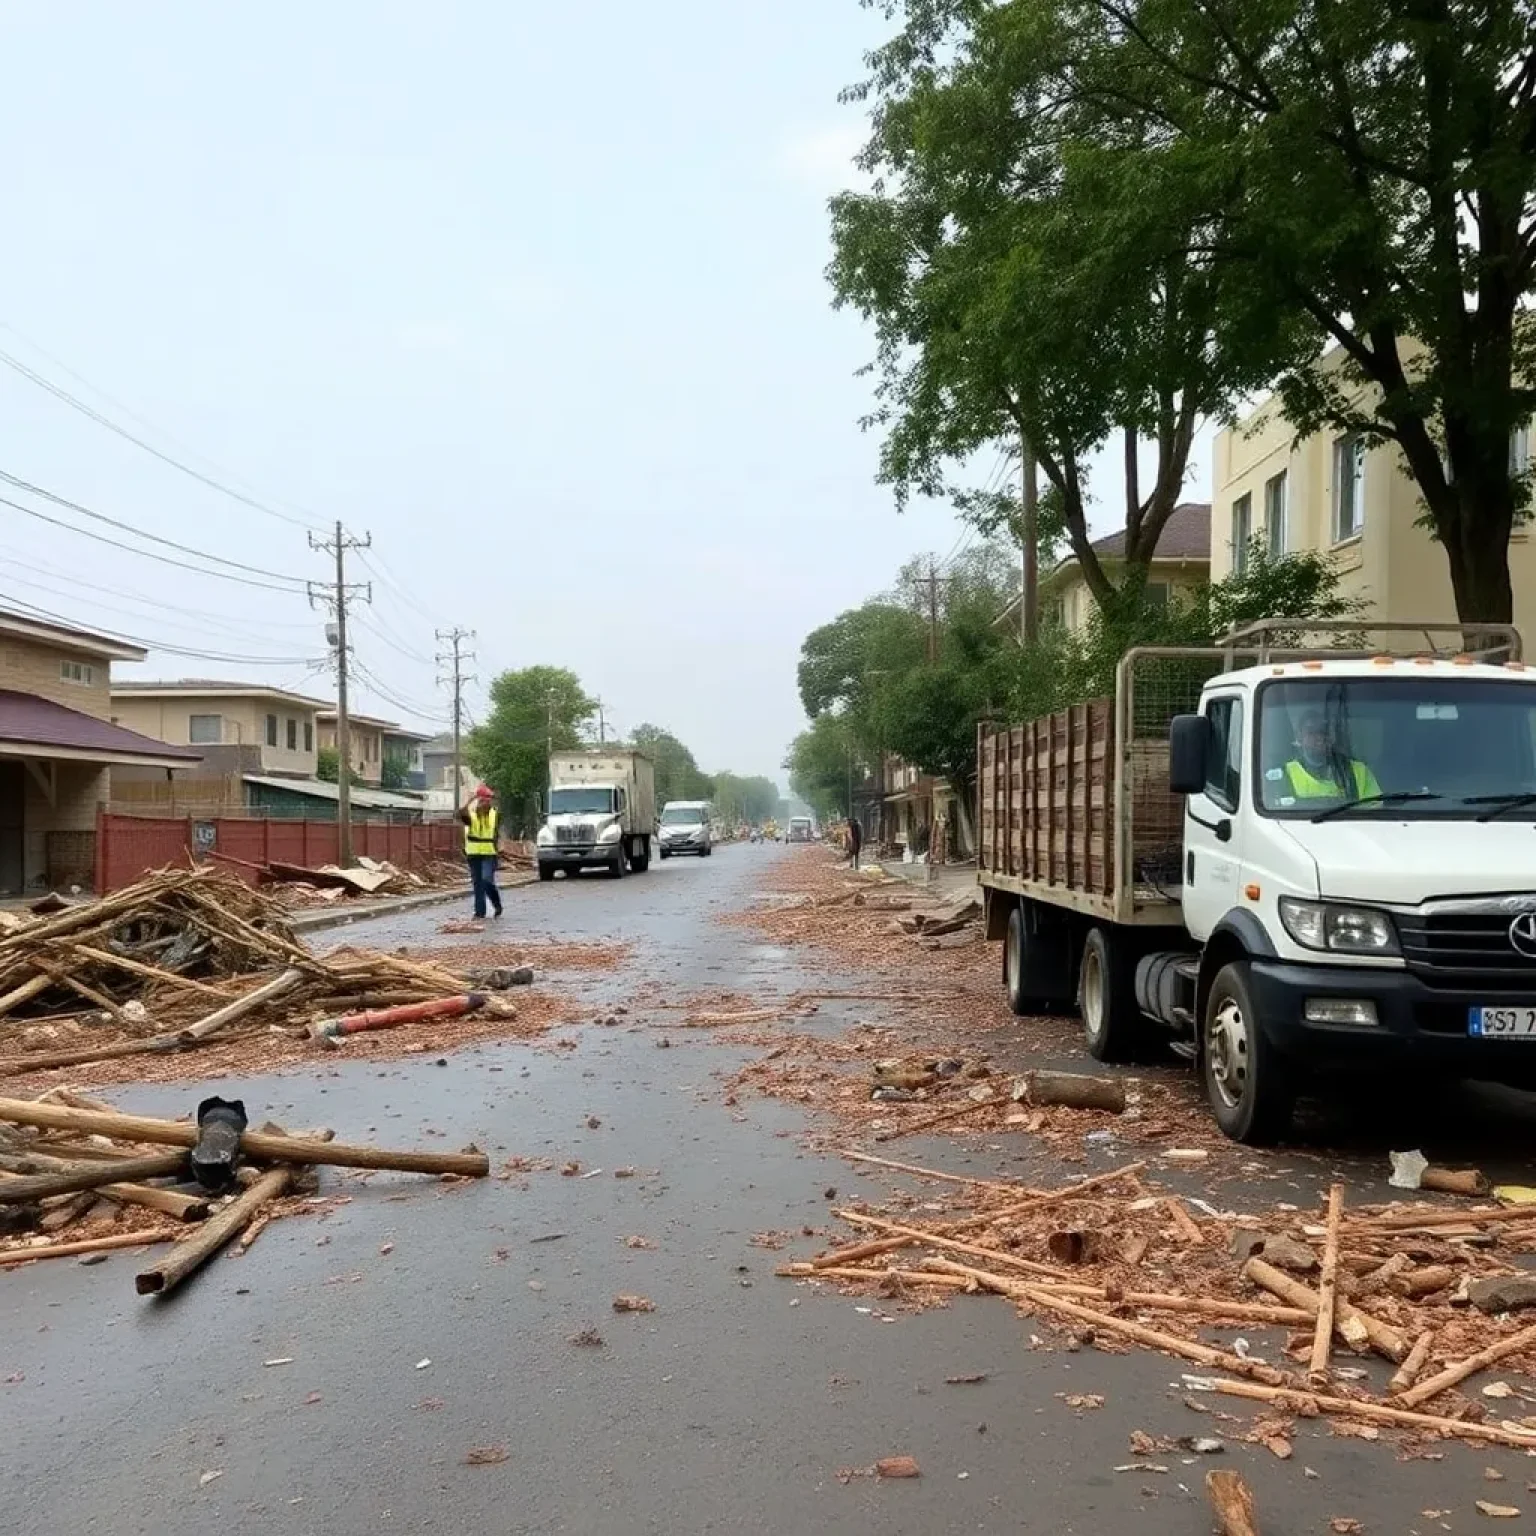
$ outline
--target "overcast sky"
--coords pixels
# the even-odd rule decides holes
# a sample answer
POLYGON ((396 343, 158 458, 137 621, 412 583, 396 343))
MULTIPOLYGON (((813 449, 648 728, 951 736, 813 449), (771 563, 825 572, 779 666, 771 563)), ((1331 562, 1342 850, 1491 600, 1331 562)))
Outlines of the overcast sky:
POLYGON ((870 336, 828 305, 826 197, 848 181, 861 119, 835 101, 886 24, 852 0, 785 0, 763 7, 698 0, 401 4, 354 0, 241 8, 168 0, 149 6, 54 2, 6 9, 1 180, 8 232, 0 251, 0 349, 136 436, 272 510, 258 511, 152 457, 12 370, 0 366, 0 470, 133 527, 260 570, 260 587, 209 578, 85 538, 78 527, 142 548, 136 537, 5 485, 0 493, 70 527, 0 506, 0 594, 100 628, 215 656, 155 655, 119 676, 237 676, 330 694, 321 629, 297 583, 331 574, 302 525, 339 519, 374 542, 356 577, 374 580, 374 607, 357 612, 358 707, 434 729, 447 719, 432 631, 457 624, 477 631, 476 716, 493 673, 540 662, 572 667, 622 731, 648 719, 676 731, 708 768, 774 774, 802 722, 793 673, 804 633, 884 586, 908 555, 952 551, 961 530, 944 507, 897 512, 873 479, 877 440, 860 432, 870 336))

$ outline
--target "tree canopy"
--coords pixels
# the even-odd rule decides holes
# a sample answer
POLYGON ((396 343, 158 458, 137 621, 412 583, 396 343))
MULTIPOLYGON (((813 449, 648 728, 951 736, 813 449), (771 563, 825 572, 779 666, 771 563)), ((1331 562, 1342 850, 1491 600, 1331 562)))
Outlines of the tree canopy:
POLYGON ((632 746, 645 752, 652 758, 655 781, 655 794, 658 808, 672 800, 705 800, 710 798, 713 786, 710 777, 699 768, 692 752, 672 733, 656 725, 645 723, 634 728, 630 740, 632 746))
POLYGON ((1133 609, 1160 530, 1177 502, 1198 423, 1228 417, 1255 391, 1275 385, 1298 432, 1322 429, 1398 446, 1423 498, 1426 523, 1445 550, 1460 618, 1506 623, 1512 616, 1507 542, 1530 489, 1510 465, 1510 432, 1536 409, 1532 292, 1536 277, 1536 10, 1525 0, 1165 0, 890 0, 899 28, 849 95, 872 103, 872 133, 862 160, 876 186, 833 200, 834 297, 872 320, 877 338, 875 423, 886 430, 880 473, 899 492, 951 493, 966 513, 1000 516, 953 479, 976 451, 1028 438, 1055 493, 1072 549, 1101 610, 1133 609), (1089 547, 1085 458, 1119 437, 1126 445, 1125 574, 1117 587, 1089 547), (1155 483, 1141 496, 1133 452, 1141 439, 1157 444, 1155 483))
POLYGON ((549 749, 573 750, 583 747, 582 727, 595 711, 596 701, 587 695, 575 673, 560 667, 540 665, 501 673, 490 686, 491 716, 466 737, 466 757, 473 771, 496 791, 508 822, 525 830, 536 825, 546 786, 549 749))

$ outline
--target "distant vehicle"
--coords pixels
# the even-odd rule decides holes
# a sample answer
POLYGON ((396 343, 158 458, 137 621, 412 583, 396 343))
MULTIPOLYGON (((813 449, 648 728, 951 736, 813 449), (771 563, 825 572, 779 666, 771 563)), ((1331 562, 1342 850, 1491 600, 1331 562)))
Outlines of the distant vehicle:
POLYGON ((792 843, 813 841, 814 833, 812 817, 795 816, 790 818, 788 825, 788 842, 792 843))
POLYGON ((709 803, 702 801, 674 801, 667 803, 662 812, 658 842, 661 859, 666 859, 674 855, 711 856, 713 840, 709 803))
POLYGON ((535 838, 539 878, 550 882, 559 868, 573 876, 587 868, 604 868, 617 879, 631 870, 640 873, 648 869, 656 826, 653 764, 644 753, 625 749, 559 752, 549 760, 549 811, 535 838))

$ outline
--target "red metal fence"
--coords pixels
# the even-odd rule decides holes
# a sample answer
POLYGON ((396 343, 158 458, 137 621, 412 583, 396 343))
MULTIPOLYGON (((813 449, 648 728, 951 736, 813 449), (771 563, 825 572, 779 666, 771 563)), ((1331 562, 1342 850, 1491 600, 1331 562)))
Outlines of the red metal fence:
MULTIPOLYGON (((248 878, 255 874, 244 865, 263 865, 271 861, 313 867, 338 861, 338 829, 335 822, 262 818, 142 817, 99 811, 95 843, 95 889, 100 895, 117 890, 166 865, 222 856, 242 863, 225 863, 222 867, 248 878)), ((399 824, 360 822, 353 827, 353 853, 409 868, 435 860, 459 858, 462 848, 462 829, 454 822, 399 824)))

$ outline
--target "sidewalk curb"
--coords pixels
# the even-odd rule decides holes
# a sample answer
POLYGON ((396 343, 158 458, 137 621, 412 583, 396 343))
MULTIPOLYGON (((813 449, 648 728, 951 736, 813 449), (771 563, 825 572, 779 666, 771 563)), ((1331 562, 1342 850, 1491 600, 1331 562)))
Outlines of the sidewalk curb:
MULTIPOLYGON (((363 903, 343 908, 320 908, 294 914, 290 925, 296 933, 308 933, 463 900, 472 894, 472 887, 467 883, 459 887, 363 903)), ((536 877, 532 875, 516 874, 498 882, 500 889, 506 891, 533 883, 536 877)))

